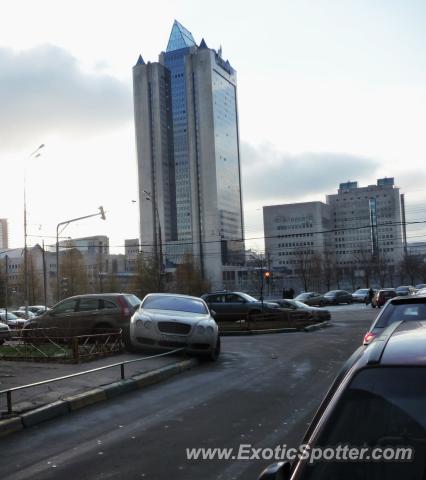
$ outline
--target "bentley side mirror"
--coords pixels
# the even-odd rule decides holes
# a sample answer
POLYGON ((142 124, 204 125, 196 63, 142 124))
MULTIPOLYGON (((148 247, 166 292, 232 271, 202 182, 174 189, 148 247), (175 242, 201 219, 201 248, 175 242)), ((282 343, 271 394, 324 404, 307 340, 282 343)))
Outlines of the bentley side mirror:
POLYGON ((216 318, 216 311, 215 311, 211 309, 210 312, 211 316, 214 318, 216 318))
POLYGON ((286 461, 287 462, 280 462, 269 465, 260 475, 257 480, 290 480, 290 474, 291 466, 290 462, 286 461))

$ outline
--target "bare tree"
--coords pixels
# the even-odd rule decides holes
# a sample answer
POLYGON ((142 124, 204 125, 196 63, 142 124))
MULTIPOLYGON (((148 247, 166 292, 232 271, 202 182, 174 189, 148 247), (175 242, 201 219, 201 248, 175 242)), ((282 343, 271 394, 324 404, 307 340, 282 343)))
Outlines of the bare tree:
POLYGON ((327 291, 331 290, 334 277, 335 277, 336 262, 336 258, 334 252, 327 250, 325 250, 321 258, 322 264, 322 274, 325 287, 327 291))
POLYGON ((71 248, 61 254, 60 262, 61 284, 60 286, 61 290, 60 298, 81 294, 87 293, 88 289, 88 279, 85 262, 82 254, 77 248, 71 248))
MULTIPOLYGON (((162 291, 163 287, 159 289, 159 272, 157 259, 151 256, 147 256, 142 253, 140 253, 137 258, 135 266, 134 278, 131 284, 131 290, 141 299, 149 293, 162 291)), ((160 282, 160 286, 162 287, 162 282, 160 282)))
POLYGON ((401 262, 400 267, 400 271, 402 274, 402 278, 403 282, 408 277, 410 284, 414 285, 417 278, 421 277, 422 262, 422 258, 420 256, 408 254, 405 254, 401 262))
POLYGON ((191 254, 185 254, 181 262, 177 267, 175 272, 174 287, 178 293, 198 296, 209 291, 211 287, 209 281, 202 277, 201 269, 198 263, 191 254))

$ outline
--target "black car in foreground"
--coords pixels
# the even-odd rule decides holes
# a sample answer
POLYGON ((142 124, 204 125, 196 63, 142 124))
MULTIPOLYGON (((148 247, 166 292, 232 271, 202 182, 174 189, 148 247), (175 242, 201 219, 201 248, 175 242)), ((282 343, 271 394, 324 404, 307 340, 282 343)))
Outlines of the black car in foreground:
POLYGON ((333 479, 352 480, 369 479, 380 480, 399 479, 424 480, 426 469, 426 328, 423 322, 396 322, 385 331, 380 338, 367 347, 360 347, 345 365, 326 396, 301 443, 304 447, 304 459, 297 455, 294 461, 285 461, 271 465, 260 475, 259 480, 326 480, 333 479), (311 455, 313 451, 323 453, 323 458, 314 460, 311 455), (349 458, 348 449, 353 449, 354 455, 349 458), (346 457, 344 451, 347 446, 346 457))

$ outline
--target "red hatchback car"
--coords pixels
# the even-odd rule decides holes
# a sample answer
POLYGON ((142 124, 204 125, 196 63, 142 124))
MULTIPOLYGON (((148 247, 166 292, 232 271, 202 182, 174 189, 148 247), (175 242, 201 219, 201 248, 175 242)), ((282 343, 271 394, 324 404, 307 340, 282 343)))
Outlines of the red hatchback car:
POLYGON ((389 289, 382 289, 377 291, 373 297, 371 303, 372 308, 379 308, 383 306, 388 300, 397 296, 395 289, 387 288, 389 289))

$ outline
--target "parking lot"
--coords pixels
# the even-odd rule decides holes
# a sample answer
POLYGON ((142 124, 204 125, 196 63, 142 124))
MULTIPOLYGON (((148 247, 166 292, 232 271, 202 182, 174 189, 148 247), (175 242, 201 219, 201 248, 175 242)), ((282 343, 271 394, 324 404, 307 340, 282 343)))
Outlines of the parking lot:
POLYGON ((244 442, 260 447, 273 447, 279 444, 298 445, 304 432, 321 400, 342 364, 361 342, 362 337, 378 310, 355 305, 332 307, 332 327, 312 332, 223 338, 223 353, 217 364, 205 364, 162 383, 65 416, 15 434, 0 441, 1 453, 11 460, 0 465, 0 476, 4 479, 71 479, 84 472, 83 478, 126 478, 177 479, 200 478, 211 479, 254 479, 267 462, 263 461, 191 461, 186 459, 185 448, 201 446, 213 447, 236 446, 244 442), (42 441, 43 449, 38 448, 42 441))

